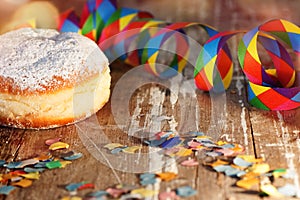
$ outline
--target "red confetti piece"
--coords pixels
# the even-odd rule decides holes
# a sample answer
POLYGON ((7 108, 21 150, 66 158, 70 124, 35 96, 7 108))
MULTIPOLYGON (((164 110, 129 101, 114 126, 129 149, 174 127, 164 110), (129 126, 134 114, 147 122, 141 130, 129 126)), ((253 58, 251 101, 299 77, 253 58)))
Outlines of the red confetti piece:
POLYGON ((53 139, 49 139, 45 141, 45 144, 49 146, 57 142, 61 141, 61 138, 51 138, 53 139))

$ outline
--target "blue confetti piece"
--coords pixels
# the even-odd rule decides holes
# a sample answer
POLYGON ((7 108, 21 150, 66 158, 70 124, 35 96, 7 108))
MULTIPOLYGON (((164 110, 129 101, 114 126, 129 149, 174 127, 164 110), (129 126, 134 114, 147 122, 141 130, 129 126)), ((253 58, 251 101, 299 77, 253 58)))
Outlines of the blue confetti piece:
POLYGON ((284 196, 293 197, 297 195, 297 187, 296 189, 295 185, 289 184, 285 184, 287 185, 278 188, 278 192, 284 195, 284 196))
POLYGON ((80 187, 86 183, 84 182, 79 182, 81 183, 76 183, 70 184, 65 187, 66 190, 71 191, 75 191, 80 187))
POLYGON ((217 165, 219 166, 214 166, 213 169, 218 172, 225 172, 227 169, 232 168, 228 165, 217 165))
POLYGON ((145 141, 145 143, 152 147, 157 147, 164 143, 164 142, 168 139, 164 137, 158 140, 157 139, 153 140, 145 141))
POLYGON ((17 187, 11 186, 4 186, 0 187, 0 194, 8 195, 11 191, 12 191, 17 187))
POLYGON ((9 169, 14 169, 19 167, 22 163, 23 162, 19 161, 17 162, 11 162, 5 165, 4 166, 9 169))
POLYGON ((140 179, 145 179, 156 178, 156 174, 150 173, 145 173, 140 175, 140 179))
POLYGON ((46 169, 44 168, 37 168, 25 167, 24 170, 25 172, 30 173, 42 172, 46 169))
POLYGON ((145 174, 141 174, 140 177, 140 184, 144 186, 147 185, 151 184, 155 184, 156 182, 156 175, 151 173, 143 173, 145 174))
POLYGON ((0 167, 4 166, 5 163, 6 165, 6 161, 4 160, 0 160, 0 167))
POLYGON ((180 137, 176 136, 167 140, 163 143, 162 143, 161 147, 166 149, 169 148, 173 148, 175 146, 179 145, 182 141, 180 137))
POLYGON ((108 192, 101 190, 99 191, 98 191, 87 194, 88 197, 97 197, 97 199, 104 196, 110 194, 108 192))
POLYGON ((83 156, 82 153, 76 153, 70 156, 63 157, 64 160, 69 160, 69 161, 78 159, 82 157, 83 156))
POLYGON ((253 164, 250 162, 246 161, 243 159, 239 157, 235 157, 233 161, 234 164, 241 167, 249 167, 253 164))
POLYGON ((235 146, 232 144, 223 144, 225 145, 219 146, 224 149, 234 148, 235 146))
POLYGON ((233 177, 237 177, 238 174, 242 172, 241 170, 234 168, 230 166, 225 170, 225 175, 228 176, 233 177))
POLYGON ((46 164, 49 162, 40 162, 36 164, 35 163, 34 168, 46 168, 46 164))
POLYGON ((111 151, 112 154, 118 154, 119 153, 124 149, 128 147, 126 146, 122 147, 118 147, 112 150, 111 151))
POLYGON ((189 197, 194 195, 198 192, 189 186, 182 186, 184 187, 180 187, 176 189, 176 194, 181 197, 189 197))

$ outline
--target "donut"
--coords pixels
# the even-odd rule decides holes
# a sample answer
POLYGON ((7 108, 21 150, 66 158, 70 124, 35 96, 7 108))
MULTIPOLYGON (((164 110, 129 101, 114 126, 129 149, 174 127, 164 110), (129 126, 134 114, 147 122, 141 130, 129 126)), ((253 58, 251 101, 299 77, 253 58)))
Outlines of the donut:
POLYGON ((53 29, 41 29, 23 28, 0 35, 0 125, 24 129, 43 129, 52 128, 74 123, 83 120, 95 113, 103 107, 108 100, 110 95, 110 84, 111 80, 108 60, 96 43, 89 39, 76 33, 60 33, 53 29))

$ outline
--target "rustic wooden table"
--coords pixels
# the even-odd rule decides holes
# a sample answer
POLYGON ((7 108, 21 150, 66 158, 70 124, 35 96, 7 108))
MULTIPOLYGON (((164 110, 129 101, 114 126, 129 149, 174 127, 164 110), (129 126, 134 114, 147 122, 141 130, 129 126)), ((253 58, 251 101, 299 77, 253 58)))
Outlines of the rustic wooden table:
MULTIPOLYGON (((103 154, 96 148, 110 142, 117 142, 129 145, 143 145, 137 133, 148 132, 153 132, 172 129, 180 133, 190 131, 202 131, 230 142, 238 143, 244 146, 246 154, 264 158, 272 168, 286 168, 296 172, 292 182, 300 189, 300 109, 282 112, 274 112, 264 111, 251 107, 247 102, 246 81, 241 71, 237 65, 232 83, 225 96, 218 100, 210 97, 209 94, 194 90, 193 81, 188 77, 173 81, 169 88, 153 83, 149 83, 137 88, 132 95, 129 102, 123 101, 128 95, 126 88, 135 85, 136 80, 127 78, 127 85, 122 85, 122 76, 130 73, 131 67, 116 60, 111 66, 113 101, 108 102, 97 114, 97 118, 93 117, 76 125, 72 125, 48 130, 22 130, 0 127, 0 158, 9 161, 16 161, 31 158, 47 151, 48 147, 44 143, 45 139, 60 137, 65 142, 70 144, 72 149, 83 153, 83 158, 75 161, 64 169, 56 169, 47 171, 29 188, 16 190, 9 195, 0 197, 7 200, 16 199, 58 199, 69 194, 62 186, 73 182, 88 181, 94 183, 99 190, 119 183, 138 184, 138 180, 134 168, 137 164, 133 158, 127 160, 118 157, 103 159, 103 154), (116 95, 115 85, 122 88, 116 95), (113 113, 113 109, 119 109, 118 116, 113 113), (126 108, 130 114, 126 115, 126 108)), ((222 30, 229 29, 250 28, 274 17, 289 19, 296 23, 300 21, 297 1, 260 1, 241 3, 237 1, 206 1, 194 0, 184 7, 181 0, 172 1, 168 0, 156 1, 146 0, 119 2, 123 5, 148 10, 161 19, 166 19, 172 21, 180 21, 184 20, 205 22, 222 30)), ((143 160, 150 163, 146 166, 150 171, 163 170, 178 172, 180 179, 172 182, 155 184, 153 187, 163 190, 185 184, 192 186, 198 191, 197 195, 187 199, 261 199, 256 192, 246 191, 233 185, 236 180, 219 173, 214 172, 201 165, 193 168, 187 168, 167 160, 163 169, 155 168, 158 161, 146 155, 143 160)), ((230 44, 232 48, 236 47, 236 41, 232 40, 230 44)), ((59 6, 58 1, 54 1, 59 6)), ((272 197, 263 197, 268 199, 272 197)))

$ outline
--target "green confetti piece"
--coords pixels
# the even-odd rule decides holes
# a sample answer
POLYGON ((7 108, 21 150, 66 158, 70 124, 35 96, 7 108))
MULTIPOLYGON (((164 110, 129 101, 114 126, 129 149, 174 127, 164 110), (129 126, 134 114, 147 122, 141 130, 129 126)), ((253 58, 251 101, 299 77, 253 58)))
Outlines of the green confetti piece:
POLYGON ((49 169, 53 169, 62 167, 62 165, 60 161, 58 159, 57 161, 53 161, 49 162, 46 163, 46 167, 49 169))

